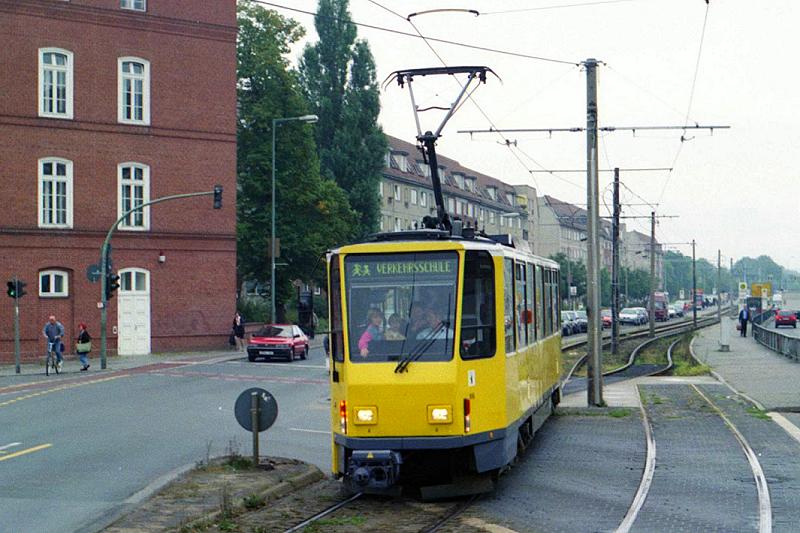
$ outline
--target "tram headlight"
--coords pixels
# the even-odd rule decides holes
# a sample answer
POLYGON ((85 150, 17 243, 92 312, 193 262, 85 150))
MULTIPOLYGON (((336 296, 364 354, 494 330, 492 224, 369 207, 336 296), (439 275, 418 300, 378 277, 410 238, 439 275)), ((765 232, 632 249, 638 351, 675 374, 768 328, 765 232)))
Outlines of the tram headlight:
POLYGON ((429 405, 427 409, 428 418, 428 422, 432 424, 448 424, 452 423, 452 407, 449 405, 429 405))
POLYGON ((358 425, 372 425, 377 424, 377 408, 374 406, 368 406, 364 407, 355 407, 354 411, 355 415, 354 423, 358 425))

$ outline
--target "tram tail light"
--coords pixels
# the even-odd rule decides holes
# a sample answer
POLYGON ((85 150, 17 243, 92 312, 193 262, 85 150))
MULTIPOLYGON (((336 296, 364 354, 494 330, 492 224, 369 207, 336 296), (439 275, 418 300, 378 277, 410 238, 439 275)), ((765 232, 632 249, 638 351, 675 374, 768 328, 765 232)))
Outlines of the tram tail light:
POLYGON ((340 427, 341 433, 346 434, 347 432, 347 404, 346 400, 341 400, 339 403, 340 427))
POLYGON ((471 399, 464 399, 464 427, 465 433, 469 433, 471 430, 471 399))

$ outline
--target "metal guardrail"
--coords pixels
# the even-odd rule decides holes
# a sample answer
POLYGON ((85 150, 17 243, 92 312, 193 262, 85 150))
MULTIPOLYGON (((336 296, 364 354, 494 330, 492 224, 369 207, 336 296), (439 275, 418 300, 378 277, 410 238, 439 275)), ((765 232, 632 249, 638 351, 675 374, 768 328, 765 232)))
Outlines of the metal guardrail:
POLYGON ((755 316, 753 320, 752 331, 753 338, 758 342, 764 346, 795 361, 800 361, 800 338, 793 337, 768 328, 762 325, 766 321, 775 313, 772 311, 767 311, 759 315, 755 316))

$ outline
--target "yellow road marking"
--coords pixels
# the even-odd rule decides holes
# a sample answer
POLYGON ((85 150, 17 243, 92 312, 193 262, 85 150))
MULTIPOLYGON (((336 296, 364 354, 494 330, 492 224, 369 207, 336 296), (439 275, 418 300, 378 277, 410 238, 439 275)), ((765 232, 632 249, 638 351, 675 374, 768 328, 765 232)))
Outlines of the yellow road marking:
POLYGON ((100 379, 78 382, 51 388, 17 397, 0 403, 0 408, 20 401, 45 395, 51 393, 70 389, 92 384, 102 383, 129 376, 128 373, 124 375, 118 375, 100 379))
POLYGON ((31 453, 45 449, 47 449, 53 445, 49 443, 36 446, 26 449, 22 450, 0 457, 0 462, 31 453))

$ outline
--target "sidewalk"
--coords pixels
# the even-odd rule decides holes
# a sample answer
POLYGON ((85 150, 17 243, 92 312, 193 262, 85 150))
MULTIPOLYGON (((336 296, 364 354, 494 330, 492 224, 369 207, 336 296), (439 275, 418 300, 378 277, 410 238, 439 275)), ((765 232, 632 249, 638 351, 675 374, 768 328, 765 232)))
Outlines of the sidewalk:
MULTIPOLYGON (((171 353, 128 356, 108 356, 107 361, 107 371, 125 370, 159 363, 185 361, 199 361, 242 357, 246 357, 246 353, 233 350, 225 350, 223 351, 193 352, 171 353)), ((44 358, 40 361, 21 364, 21 373, 16 375, 14 362, 0 365, 0 378, 4 378, 17 376, 21 377, 44 374, 44 358)), ((63 365, 62 374, 86 374, 86 372, 80 372, 80 363, 76 354, 65 354, 63 365)), ((92 352, 89 357, 91 366, 88 373, 94 373, 100 370, 101 366, 99 352, 92 352)))
POLYGON ((698 359, 712 367, 715 372, 736 389, 759 403, 767 410, 800 410, 800 364, 757 343, 751 336, 749 327, 747 337, 741 337, 735 329, 736 321, 728 318, 723 318, 723 326, 730 329, 730 352, 720 352, 718 342, 720 331, 718 325, 700 330, 693 345, 694 352, 698 359))

